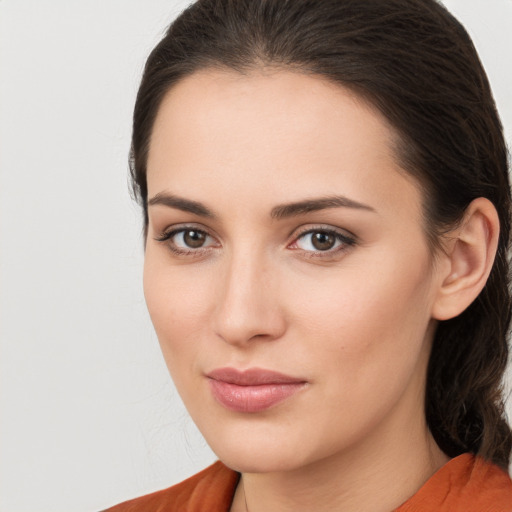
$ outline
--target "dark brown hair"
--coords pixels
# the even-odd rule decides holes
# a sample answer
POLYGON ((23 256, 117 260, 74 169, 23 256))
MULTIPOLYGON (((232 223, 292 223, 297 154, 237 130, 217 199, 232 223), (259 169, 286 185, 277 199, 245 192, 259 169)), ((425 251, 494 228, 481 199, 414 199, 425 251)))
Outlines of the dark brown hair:
POLYGON ((469 450, 507 468, 512 447, 511 430, 505 419, 501 384, 508 358, 507 336, 511 311, 507 252, 510 232, 510 194, 506 146, 487 77, 468 34, 456 19, 436 0, 199 0, 186 9, 172 24, 147 61, 134 112, 131 169, 134 191, 143 208, 145 227, 148 223, 146 169, 151 132, 158 109, 165 94, 175 83, 196 71, 216 67, 244 73, 266 66, 297 70, 325 78, 354 91, 383 113, 398 134, 396 153, 402 167, 419 181, 423 189, 427 237, 435 249, 440 234, 461 220, 469 203, 477 197, 486 197, 495 205, 500 219, 500 235, 497 256, 486 286, 477 299, 458 317, 440 323, 435 336, 428 370, 426 400, 426 414, 429 427, 440 448, 451 457, 469 450))

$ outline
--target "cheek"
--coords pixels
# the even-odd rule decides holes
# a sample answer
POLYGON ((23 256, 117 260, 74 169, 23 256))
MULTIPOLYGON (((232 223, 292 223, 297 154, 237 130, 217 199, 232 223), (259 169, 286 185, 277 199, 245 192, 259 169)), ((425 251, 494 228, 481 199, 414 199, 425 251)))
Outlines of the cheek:
POLYGON ((211 313, 212 295, 214 291, 210 280, 204 278, 202 272, 192 272, 184 266, 175 266, 169 265, 165 258, 155 257, 151 249, 147 249, 144 265, 144 293, 149 313, 157 335, 166 362, 174 377, 175 367, 184 364, 188 367, 193 360, 193 353, 199 351, 201 341, 204 337, 199 335, 207 324, 207 320, 211 313), (184 359, 190 355, 189 362, 184 359))
POLYGON ((297 339, 305 339, 303 347, 304 358, 309 351, 312 365, 316 359, 318 366, 332 368, 333 379, 343 379, 343 386, 365 386, 365 382, 376 383, 384 375, 390 379, 389 373, 411 373, 422 348, 430 318, 429 310, 431 306, 429 268, 428 260, 423 256, 424 263, 417 259, 418 264, 412 268, 394 254, 388 258, 383 254, 378 265, 347 266, 336 276, 326 275, 324 279, 312 279, 304 285, 307 289, 307 294, 301 293, 299 289, 291 290, 290 297, 307 297, 307 300, 295 298, 291 307, 295 312, 297 339))
MULTIPOLYGON (((297 300, 289 306, 296 311, 293 337, 296 341, 295 355, 307 365, 308 374, 314 376, 316 386, 320 391, 310 413, 315 419, 315 428, 325 442, 336 446, 341 442, 358 439, 378 424, 401 400, 408 389, 415 398, 421 396, 428 357, 427 331, 429 323, 428 306, 430 300, 428 294, 429 285, 423 269, 405 273, 390 262, 385 272, 361 273, 354 268, 338 279, 307 283, 307 300, 297 300)), ((298 296, 298 291, 289 296, 298 296)))

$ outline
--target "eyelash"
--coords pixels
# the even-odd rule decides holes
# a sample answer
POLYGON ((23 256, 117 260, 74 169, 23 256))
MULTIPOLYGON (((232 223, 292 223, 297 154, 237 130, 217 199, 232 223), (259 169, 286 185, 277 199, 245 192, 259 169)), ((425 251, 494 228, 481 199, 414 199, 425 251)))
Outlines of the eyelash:
MULTIPOLYGON (((333 236, 340 245, 334 249, 311 251, 292 248, 292 250, 301 250, 306 257, 311 258, 332 258, 343 253, 357 244, 357 240, 355 236, 343 233, 334 229, 319 226, 317 227, 309 228, 301 232, 296 235, 293 242, 289 246, 295 244, 302 238, 309 234, 320 233, 333 236)), ((187 256, 198 257, 203 255, 211 247, 203 247, 185 250, 177 247, 172 238, 181 233, 191 231, 213 239, 213 238, 207 231, 191 226, 184 226, 163 232, 159 236, 155 238, 155 241, 166 244, 173 253, 179 256, 187 256)))

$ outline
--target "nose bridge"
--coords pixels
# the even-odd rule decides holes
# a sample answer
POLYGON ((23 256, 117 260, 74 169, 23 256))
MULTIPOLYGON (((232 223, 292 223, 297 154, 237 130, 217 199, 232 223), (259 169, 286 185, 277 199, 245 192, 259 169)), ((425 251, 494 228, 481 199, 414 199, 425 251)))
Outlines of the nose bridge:
POLYGON ((280 313, 278 288, 271 263, 261 251, 257 251, 250 247, 241 247, 234 251, 226 258, 219 288, 219 295, 215 318, 215 329, 218 335, 226 341, 232 344, 243 344, 256 337, 268 339, 274 339, 282 334, 284 327, 284 319, 280 313))

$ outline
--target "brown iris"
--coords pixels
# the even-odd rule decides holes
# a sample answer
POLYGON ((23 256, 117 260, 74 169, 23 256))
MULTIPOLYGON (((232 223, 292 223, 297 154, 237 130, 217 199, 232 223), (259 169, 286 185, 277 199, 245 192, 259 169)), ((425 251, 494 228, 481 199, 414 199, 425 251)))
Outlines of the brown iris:
POLYGON ((325 251, 330 249, 334 247, 336 241, 336 237, 330 233, 324 232, 316 232, 312 234, 312 245, 317 249, 321 251, 325 251))
POLYGON ((184 242, 188 247, 193 248, 200 248, 205 242, 206 238, 206 234, 200 231, 194 230, 184 231, 183 238, 184 242))

